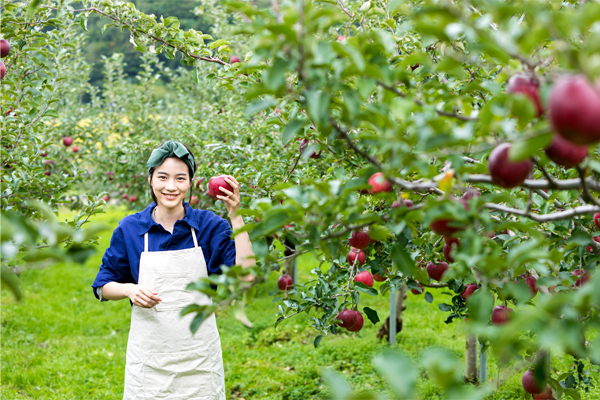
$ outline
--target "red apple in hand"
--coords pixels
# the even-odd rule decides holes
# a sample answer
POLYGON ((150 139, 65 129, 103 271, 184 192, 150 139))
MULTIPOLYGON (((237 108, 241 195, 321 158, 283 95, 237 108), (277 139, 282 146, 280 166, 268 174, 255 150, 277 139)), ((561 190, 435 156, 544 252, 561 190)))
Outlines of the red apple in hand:
POLYGON ((507 143, 503 143, 494 148, 489 157, 488 164, 488 170, 493 182, 504 188, 513 188, 522 184, 532 171, 532 164, 530 160, 526 160, 519 162, 513 162, 509 160, 508 153, 511 145, 507 143))
POLYGON ((7 57, 10 53, 10 44, 7 40, 3 39, 1 39, 0 42, 0 57, 3 57, 1 58, 7 57))
POLYGON ((293 280, 291 276, 287 274, 283 274, 278 280, 278 288, 283 291, 286 291, 290 289, 293 285, 293 280))
POLYGON ((588 145, 598 143, 600 139, 600 88, 593 86, 584 75, 574 75, 561 77, 554 83, 549 96, 549 107, 551 123, 557 133, 570 142, 581 145, 588 145))
POLYGON ((363 231, 353 231, 350 239, 348 239, 348 242, 352 247, 360 249, 365 249, 371 242, 371 240, 369 236, 367 231, 361 230, 363 231))
POLYGON ((507 323, 513 310, 509 308, 504 305, 497 305, 493 310, 491 316, 492 323, 497 326, 503 325, 503 324, 507 323))
POLYGON ((587 146, 581 146, 568 141, 561 136, 555 134, 549 147, 545 149, 546 155, 556 164, 569 168, 579 165, 588 155, 588 150, 587 146))
POLYGON ((343 322, 337 324, 341 327, 347 329, 352 327, 356 324, 357 320, 357 314, 354 310, 345 309, 340 312, 336 318, 337 319, 343 322))
POLYGON ((355 276, 354 281, 355 282, 361 282, 367 286, 369 287, 373 287, 374 282, 373 277, 370 271, 365 270, 365 271, 360 272, 355 276))
POLYGON ((448 269, 449 268, 447 263, 445 262, 440 262, 437 264, 431 262, 426 265, 426 270, 430 278, 437 281, 440 281, 445 273, 448 269))
POLYGON ((363 327, 364 323, 364 320, 361 313, 357 311, 354 311, 354 312, 356 316, 356 322, 352 327, 348 328, 347 329, 347 330, 352 332, 356 332, 360 331, 363 327))
POLYGON ((366 261, 366 257, 365 253, 361 250, 354 248, 352 248, 348 254, 347 257, 347 261, 350 265, 354 266, 356 261, 356 263, 358 267, 363 266, 366 261), (358 261, 355 260, 357 260, 358 257, 358 261))
POLYGON ((519 93, 524 95, 531 99, 536 108, 538 117, 543 114, 543 110, 540 99, 539 92, 539 85, 538 81, 534 78, 530 76, 523 74, 516 74, 509 79, 507 87, 507 93, 515 94, 519 93))
POLYGON ((383 192, 391 192, 393 189, 392 185, 389 181, 385 179, 383 173, 379 172, 374 174, 370 177, 368 182, 371 187, 369 191, 371 194, 375 194, 383 192))
POLYGON ((225 181, 225 178, 232 178, 227 175, 221 175, 219 176, 210 178, 208 185, 208 194, 211 198, 216 199, 218 195, 225 196, 225 194, 218 188, 222 187, 228 191, 233 192, 233 188, 225 181))
POLYGON ((527 393, 534 394, 538 394, 543 392, 546 385, 546 381, 540 381, 536 378, 534 370, 527 370, 522 377, 522 385, 524 389, 527 393))

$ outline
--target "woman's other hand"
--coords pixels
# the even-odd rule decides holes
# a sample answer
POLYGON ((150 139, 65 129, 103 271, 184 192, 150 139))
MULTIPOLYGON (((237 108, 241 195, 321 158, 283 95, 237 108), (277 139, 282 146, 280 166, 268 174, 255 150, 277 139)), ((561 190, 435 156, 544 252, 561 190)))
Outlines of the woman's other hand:
POLYGON ((157 295, 159 294, 155 291, 142 285, 131 284, 129 291, 128 296, 134 305, 145 308, 152 308, 158 304, 163 300, 157 295))

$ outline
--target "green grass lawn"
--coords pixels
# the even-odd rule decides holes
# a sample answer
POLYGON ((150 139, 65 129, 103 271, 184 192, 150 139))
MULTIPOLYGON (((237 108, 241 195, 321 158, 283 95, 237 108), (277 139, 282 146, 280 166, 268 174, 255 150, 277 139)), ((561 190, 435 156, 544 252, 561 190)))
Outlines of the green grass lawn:
MULTIPOLYGON (((98 252, 84 266, 60 264, 44 269, 25 271, 21 278, 25 296, 21 303, 16 303, 8 290, 2 290, 2 399, 121 399, 130 315, 129 301, 99 303, 94 297, 90 286, 95 277, 103 252, 110 240, 110 232, 104 232, 98 252)), ((328 392, 319 375, 323 368, 330 368, 344 375, 357 392, 375 390, 386 393, 386 384, 373 369, 371 360, 374 355, 391 346, 375 338, 382 321, 375 326, 366 319, 363 331, 324 337, 316 350, 312 344, 317 332, 310 328, 307 314, 302 314, 274 328, 276 308, 268 294, 276 288, 277 274, 273 274, 267 284, 260 287, 256 300, 248 306, 247 313, 255 326, 254 330, 245 328, 228 312, 220 313, 217 318, 222 343, 228 399, 314 399, 326 397, 328 392)), ((464 357, 465 336, 459 323, 444 325, 445 313, 438 311, 438 304, 448 300, 445 295, 434 293, 434 303, 428 304, 422 296, 408 295, 403 331, 397 335, 399 347, 415 358, 426 348, 437 345, 451 349, 458 357, 464 357)), ((519 381, 523 371, 514 371, 511 377, 490 399, 518 399, 524 394, 519 381)), ((422 372, 418 386, 423 399, 442 398, 442 391, 422 372)), ((360 307, 368 306, 378 310, 383 321, 390 298, 363 296, 360 307)), ((299 280, 309 280, 309 271, 319 265, 313 255, 305 255, 299 259, 299 280)), ((124 210, 110 209, 108 213, 97 217, 115 226, 125 214, 124 210)), ((600 398, 598 367, 594 367, 592 375, 596 388, 581 398, 591 400, 600 398)), ((552 364, 562 372, 567 372, 573 359, 565 356, 552 364)), ((498 367, 491 356, 488 366, 490 379, 498 375, 498 367)))

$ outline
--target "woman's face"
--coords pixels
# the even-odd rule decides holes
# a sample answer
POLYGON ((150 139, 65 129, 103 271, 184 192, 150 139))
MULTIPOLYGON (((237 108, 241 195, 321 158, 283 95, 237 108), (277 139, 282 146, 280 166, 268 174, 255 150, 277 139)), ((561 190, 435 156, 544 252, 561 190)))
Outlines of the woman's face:
POLYGON ((155 168, 153 175, 149 178, 149 182, 156 197, 157 201, 157 205, 170 209, 174 209, 181 206, 186 194, 192 185, 187 164, 178 158, 174 157, 170 157, 165 159, 161 165, 155 168))

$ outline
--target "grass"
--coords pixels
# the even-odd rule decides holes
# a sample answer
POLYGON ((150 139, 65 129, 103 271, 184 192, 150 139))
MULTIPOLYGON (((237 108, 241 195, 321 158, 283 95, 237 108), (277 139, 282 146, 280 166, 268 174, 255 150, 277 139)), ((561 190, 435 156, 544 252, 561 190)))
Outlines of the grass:
MULTIPOLYGON (((17 304, 8 291, 2 289, 2 399, 122 399, 125 358, 130 317, 130 307, 127 301, 99 303, 93 296, 90 286, 97 272, 103 252, 110 240, 110 232, 105 232, 101 240, 99 250, 84 266, 61 264, 44 269, 25 271, 21 278, 26 299, 17 304)), ((275 330, 274 326, 276 308, 268 294, 277 288, 274 273, 267 284, 260 287, 256 300, 248 306, 247 314, 256 327, 249 330, 237 322, 229 311, 220 313, 217 318, 222 344, 228 399, 268 399, 301 400, 322 398, 329 394, 319 375, 323 368, 330 368, 343 374, 356 391, 375 390, 386 393, 386 384, 373 370, 371 358, 390 345, 375 338, 381 322, 374 326, 367 319, 364 330, 355 334, 346 333, 325 337, 316 350, 312 343, 317 332, 309 327, 308 317, 304 314, 286 321, 275 330)), ((436 292, 434 301, 431 305, 420 296, 408 295, 403 331, 398 336, 398 346, 414 358, 430 346, 442 346, 450 349, 459 357, 464 357, 465 337, 460 324, 444 325, 445 315, 438 310, 438 304, 448 299, 436 292)), ((521 398, 520 371, 515 371, 510 379, 490 398, 495 400, 521 398)), ((442 391, 423 373, 417 384, 423 399, 442 398, 442 391)), ((384 319, 390 298, 362 296, 360 305, 375 308, 384 319)), ((299 280, 309 280, 309 271, 319 265, 312 255, 305 255, 299 259, 299 280)), ((125 214, 124 210, 112 209, 99 218, 115 226, 125 214)), ((590 400, 600 398, 598 366, 592 377, 597 387, 581 398, 590 400)), ((552 362, 563 373, 569 368, 573 358, 565 357, 552 362)), ((490 378, 498 375, 498 367, 491 356, 488 369, 490 378)))

